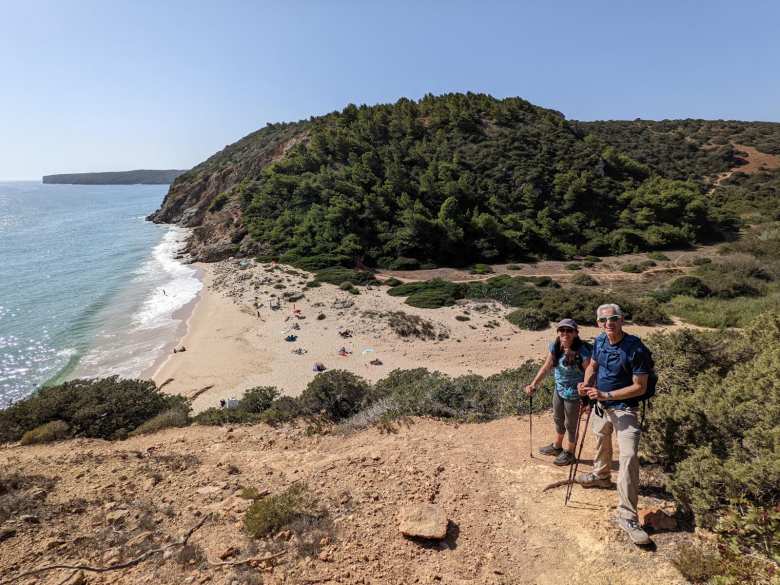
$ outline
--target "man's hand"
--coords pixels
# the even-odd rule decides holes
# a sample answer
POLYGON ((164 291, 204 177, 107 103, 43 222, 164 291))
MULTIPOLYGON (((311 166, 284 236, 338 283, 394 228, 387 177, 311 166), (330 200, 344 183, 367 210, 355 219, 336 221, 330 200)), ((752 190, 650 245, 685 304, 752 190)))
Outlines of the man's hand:
POLYGON ((535 385, 531 384, 525 386, 525 391, 528 396, 532 396, 536 390, 536 389, 535 385))
POLYGON ((585 386, 583 389, 585 393, 592 400, 602 400, 603 395, 596 387, 590 386, 585 386))

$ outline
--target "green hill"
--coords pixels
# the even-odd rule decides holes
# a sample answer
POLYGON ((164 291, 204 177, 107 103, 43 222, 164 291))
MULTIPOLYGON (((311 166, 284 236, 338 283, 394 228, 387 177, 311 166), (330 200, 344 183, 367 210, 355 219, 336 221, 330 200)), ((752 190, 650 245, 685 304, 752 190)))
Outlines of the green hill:
POLYGON ((193 246, 219 246, 199 256, 206 260, 232 254, 284 255, 288 259, 327 255, 326 261, 386 266, 425 263, 460 265, 481 261, 515 260, 530 257, 570 257, 577 254, 611 254, 680 246, 721 238, 735 228, 735 218, 707 194, 714 176, 740 164, 732 137, 769 149, 776 148, 779 125, 692 121, 571 123, 561 114, 517 98, 501 99, 472 93, 427 96, 416 102, 404 98, 390 105, 347 106, 344 110, 297 123, 270 125, 229 146, 176 180, 154 221, 173 221, 197 227, 193 246))

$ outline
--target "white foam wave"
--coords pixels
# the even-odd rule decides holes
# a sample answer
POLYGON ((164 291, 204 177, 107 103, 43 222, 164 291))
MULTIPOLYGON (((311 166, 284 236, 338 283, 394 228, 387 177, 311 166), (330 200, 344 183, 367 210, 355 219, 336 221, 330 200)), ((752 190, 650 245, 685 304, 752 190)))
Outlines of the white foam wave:
POLYGON ((154 249, 151 256, 136 273, 137 277, 153 288, 133 318, 133 324, 140 329, 152 329, 170 325, 174 322, 173 314, 195 298, 203 285, 197 277, 196 270, 176 259, 189 233, 188 229, 173 226, 154 249))

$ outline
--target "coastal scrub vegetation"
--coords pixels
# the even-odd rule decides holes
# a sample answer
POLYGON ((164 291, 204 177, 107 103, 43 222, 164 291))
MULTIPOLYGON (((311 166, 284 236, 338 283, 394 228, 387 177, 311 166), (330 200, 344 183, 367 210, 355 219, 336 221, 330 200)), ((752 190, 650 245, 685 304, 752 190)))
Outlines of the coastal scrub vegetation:
POLYGON ((694 516, 696 524, 714 530, 725 545, 717 559, 735 558, 746 553, 756 553, 777 563, 780 559, 780 512, 777 507, 780 494, 780 447, 777 422, 780 414, 780 312, 770 312, 759 316, 743 331, 715 332, 694 332, 689 330, 653 336, 647 340, 653 350, 659 379, 658 392, 648 416, 648 427, 642 444, 645 458, 660 465, 668 472, 668 488, 683 508, 694 516))
POLYGON ((180 407, 185 401, 184 397, 167 395, 160 393, 153 381, 124 379, 115 376, 101 379, 80 379, 49 387, 43 387, 26 399, 18 402, 0 412, 0 442, 18 441, 26 433, 54 421, 67 424, 69 436, 114 439, 126 438, 128 433, 155 416, 174 407, 180 407))
POLYGON ((671 322, 668 313, 656 299, 648 298, 632 299, 594 289, 590 277, 577 280, 587 284, 588 288, 577 287, 562 289, 549 278, 500 275, 480 282, 455 283, 438 279, 420 282, 405 283, 389 289, 388 294, 395 296, 406 296, 406 304, 421 308, 435 308, 454 305, 458 299, 491 299, 522 310, 510 313, 507 318, 518 327, 531 329, 544 328, 547 323, 565 318, 572 318, 580 322, 592 322, 597 306, 609 302, 621 304, 627 319, 641 325, 666 324, 671 322))
MULTIPOLYGON (((409 268, 431 263, 464 266, 536 256, 568 258, 576 254, 618 254, 695 243, 719 237, 734 228, 735 220, 710 204, 702 185, 685 177, 669 178, 653 173, 649 167, 571 123, 558 112, 541 108, 519 98, 496 99, 483 94, 427 95, 417 102, 405 99, 389 105, 355 106, 307 121, 297 131, 306 134, 274 162, 248 171, 235 190, 249 235, 291 264, 328 255, 343 259, 328 265, 361 263, 388 268, 409 268)), ((224 153, 179 180, 184 182, 226 163, 224 153)), ((287 130, 275 127, 268 128, 269 141, 287 130)))

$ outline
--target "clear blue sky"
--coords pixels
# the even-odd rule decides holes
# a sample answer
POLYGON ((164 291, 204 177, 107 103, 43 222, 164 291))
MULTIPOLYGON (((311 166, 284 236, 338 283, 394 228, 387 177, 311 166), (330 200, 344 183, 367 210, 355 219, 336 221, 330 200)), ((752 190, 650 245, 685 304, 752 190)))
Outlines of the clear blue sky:
POLYGON ((498 97, 519 96, 575 119, 696 118, 780 121, 780 3, 769 1, 538 1, 516 2, 400 1, 238 2, 77 0, 0 0, 0 179, 37 178, 46 173, 161 168, 189 168, 229 143, 271 121, 295 120, 339 109, 349 102, 370 104, 454 91, 488 92, 498 97))

